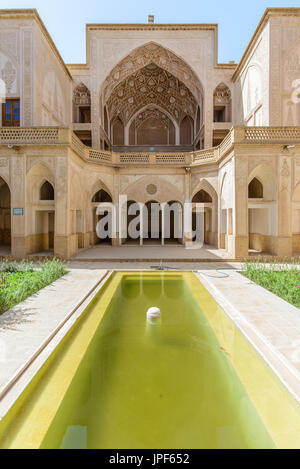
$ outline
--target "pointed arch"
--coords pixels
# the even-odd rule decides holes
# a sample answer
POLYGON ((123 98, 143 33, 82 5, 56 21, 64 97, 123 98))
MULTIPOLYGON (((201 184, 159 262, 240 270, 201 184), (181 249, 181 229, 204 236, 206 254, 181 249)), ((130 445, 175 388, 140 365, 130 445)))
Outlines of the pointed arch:
POLYGON ((184 83, 190 90, 199 103, 202 95, 204 97, 203 86, 200 80, 190 64, 189 64, 180 56, 164 46, 154 41, 149 41, 144 44, 139 46, 128 53, 109 71, 100 89, 100 93, 103 97, 105 102, 117 84, 129 76, 152 62, 172 74, 184 83))
POLYGON ((186 115, 182 120, 180 124, 180 144, 183 145, 189 145, 193 143, 194 135, 194 122, 192 118, 190 116, 186 115))
POLYGON ((222 82, 215 88, 214 93, 214 122, 231 122, 232 118, 232 96, 230 88, 226 84, 222 82))
POLYGON ((55 197, 54 188, 52 184, 47 180, 46 180, 41 184, 40 189, 40 200, 43 201, 54 201, 55 197))
POLYGON ((263 198, 270 201, 272 200, 276 200, 277 195, 276 194, 276 178, 273 166, 268 163, 261 163, 254 167, 251 171, 248 177, 248 184, 250 184, 253 179, 257 179, 263 187, 263 198))
POLYGON ((10 247, 11 243, 11 193, 10 188, 8 184, 4 178, 0 176, 0 246, 10 247))
POLYGON ((43 162, 36 162, 30 169, 27 173, 27 201, 32 203, 39 204, 40 200, 40 190, 42 185, 47 181, 55 188, 55 179, 52 171, 48 165, 43 162))
POLYGON ((81 81, 73 90, 73 122, 80 123, 91 123, 91 97, 90 92, 87 86, 81 81))
POLYGON ((263 197, 263 185, 257 177, 254 177, 251 181, 248 186, 248 198, 251 199, 262 199, 263 197))
POLYGON ((124 129, 124 124, 121 118, 119 116, 115 118, 111 124, 111 138, 114 146, 115 145, 124 145, 125 140, 125 136, 124 132, 125 128, 124 129))
POLYGON ((92 200, 97 193, 102 190, 108 194, 111 199, 112 199, 112 192, 104 182, 100 179, 98 179, 93 185, 89 193, 89 200, 92 201, 92 200))
MULTIPOLYGON (((217 193, 215 189, 210 182, 205 179, 201 179, 195 188, 192 194, 192 204, 201 203, 205 204, 204 213, 204 243, 212 245, 217 245, 218 237, 218 197, 217 193)), ((195 229, 196 214, 193 211, 193 229, 195 229)))

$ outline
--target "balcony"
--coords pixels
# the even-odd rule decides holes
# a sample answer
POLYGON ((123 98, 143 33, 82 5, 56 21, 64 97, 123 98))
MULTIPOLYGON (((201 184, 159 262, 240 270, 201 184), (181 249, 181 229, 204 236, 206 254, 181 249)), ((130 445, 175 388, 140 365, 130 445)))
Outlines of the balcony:
POLYGON ((300 144, 300 127, 243 127, 241 126, 232 128, 220 145, 213 148, 196 151, 178 151, 172 152, 168 151, 158 152, 120 152, 112 151, 112 152, 89 148, 83 144, 79 138, 68 128, 49 127, 39 128, 0 128, 0 146, 18 149, 22 147, 35 145, 40 146, 49 145, 70 147, 76 153, 85 161, 103 165, 118 167, 127 166, 158 166, 181 167, 183 168, 217 163, 229 153, 235 144, 242 144, 246 145, 255 144, 262 144, 271 145, 278 144, 282 145, 295 144, 300 144))

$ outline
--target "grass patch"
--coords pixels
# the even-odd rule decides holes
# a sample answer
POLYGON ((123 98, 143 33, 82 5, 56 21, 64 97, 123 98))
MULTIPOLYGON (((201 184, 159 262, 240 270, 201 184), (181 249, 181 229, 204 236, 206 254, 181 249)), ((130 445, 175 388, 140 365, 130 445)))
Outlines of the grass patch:
POLYGON ((277 262, 269 263, 266 261, 261 261, 257 262, 253 261, 245 261, 242 274, 254 282, 270 291, 300 309, 300 276, 299 263, 283 263, 277 262))
POLYGON ((53 282, 67 273, 66 265, 61 261, 57 259, 53 259, 53 260, 40 263, 37 269, 32 262, 24 261, 20 263, 14 262, 2 262, 0 265, 0 314, 6 311, 17 304, 23 301, 27 298, 53 282))

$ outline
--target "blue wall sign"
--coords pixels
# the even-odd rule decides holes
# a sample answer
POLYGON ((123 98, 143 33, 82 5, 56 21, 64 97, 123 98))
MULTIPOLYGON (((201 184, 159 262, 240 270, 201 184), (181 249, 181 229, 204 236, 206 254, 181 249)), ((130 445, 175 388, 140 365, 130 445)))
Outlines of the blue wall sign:
POLYGON ((13 208, 13 215, 16 216, 23 216, 24 214, 24 209, 22 208, 13 208))

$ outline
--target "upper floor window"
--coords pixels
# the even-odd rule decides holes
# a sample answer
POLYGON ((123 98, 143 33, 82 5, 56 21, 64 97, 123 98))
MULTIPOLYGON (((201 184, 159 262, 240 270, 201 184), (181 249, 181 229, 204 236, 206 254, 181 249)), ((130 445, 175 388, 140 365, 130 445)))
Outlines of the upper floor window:
POLYGON ((229 88, 222 82, 214 91, 214 122, 231 122, 232 118, 231 113, 231 92, 229 88))
POLYGON ((90 92, 86 86, 82 82, 73 90, 73 122, 78 123, 91 123, 91 99, 90 92))
POLYGON ((20 100, 18 99, 9 99, 4 103, 2 105, 2 126, 5 127, 19 127, 20 125, 20 100))

